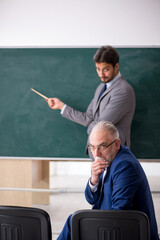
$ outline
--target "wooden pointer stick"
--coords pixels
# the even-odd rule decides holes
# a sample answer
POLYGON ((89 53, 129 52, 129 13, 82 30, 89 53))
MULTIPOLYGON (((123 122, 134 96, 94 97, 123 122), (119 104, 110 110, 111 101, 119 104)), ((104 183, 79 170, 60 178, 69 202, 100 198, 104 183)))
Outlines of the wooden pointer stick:
POLYGON ((48 98, 42 94, 32 88, 31 89, 31 90, 39 95, 46 100, 48 100, 48 98))

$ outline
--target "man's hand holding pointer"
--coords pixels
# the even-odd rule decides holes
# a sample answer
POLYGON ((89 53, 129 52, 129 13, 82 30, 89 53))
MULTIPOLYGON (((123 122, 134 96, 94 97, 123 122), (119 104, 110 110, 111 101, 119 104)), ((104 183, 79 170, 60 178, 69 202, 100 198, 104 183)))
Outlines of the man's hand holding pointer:
POLYGON ((62 109, 65 104, 57 98, 49 98, 45 101, 47 101, 50 108, 53 109, 58 109, 62 110, 62 109))

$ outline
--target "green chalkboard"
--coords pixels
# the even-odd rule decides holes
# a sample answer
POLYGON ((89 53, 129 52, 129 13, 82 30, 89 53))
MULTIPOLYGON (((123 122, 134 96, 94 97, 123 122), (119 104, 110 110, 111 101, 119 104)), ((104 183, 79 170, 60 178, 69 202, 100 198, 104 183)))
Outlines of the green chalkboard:
MULTIPOLYGON (((85 111, 93 96, 95 89, 99 83, 99 79, 96 73, 93 58, 96 48, 33 48, 27 49, 17 48, 9 49, 0 49, 0 148, 0 156, 35 157, 87 157, 85 154, 85 149, 87 137, 86 128, 82 126, 61 117, 59 110, 51 110, 45 100, 30 90, 32 87, 48 97, 57 97, 69 105, 81 111, 85 111)), ((136 110, 132 125, 131 144, 131 149, 138 158, 160 158, 159 138, 160 128, 159 120, 160 118, 160 48, 117 48, 120 55, 120 71, 135 90, 136 96, 136 110)))

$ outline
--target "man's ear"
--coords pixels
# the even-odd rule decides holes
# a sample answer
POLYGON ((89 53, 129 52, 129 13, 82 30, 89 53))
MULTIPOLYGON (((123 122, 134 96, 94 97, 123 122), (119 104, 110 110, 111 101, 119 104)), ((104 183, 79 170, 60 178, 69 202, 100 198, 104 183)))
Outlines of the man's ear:
POLYGON ((119 71, 119 63, 116 63, 114 67, 116 71, 119 71))
POLYGON ((120 139, 117 139, 116 142, 117 150, 121 149, 120 148, 120 139))

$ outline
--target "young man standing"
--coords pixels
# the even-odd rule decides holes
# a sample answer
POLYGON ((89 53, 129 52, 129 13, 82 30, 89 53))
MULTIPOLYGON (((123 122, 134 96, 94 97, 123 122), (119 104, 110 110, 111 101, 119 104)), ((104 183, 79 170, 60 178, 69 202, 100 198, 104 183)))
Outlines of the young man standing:
POLYGON ((95 92, 94 96, 89 105, 86 112, 82 112, 78 111, 67 105, 57 98, 49 98, 48 104, 51 109, 60 109, 62 116, 68 119, 87 127, 87 132, 89 136, 92 129, 95 124, 100 121, 109 121, 113 123, 117 128, 119 132, 120 136, 121 143, 126 146, 130 147, 130 131, 132 120, 134 114, 135 108, 135 96, 133 88, 127 82, 123 77, 119 71, 119 55, 117 51, 113 47, 109 46, 103 46, 98 49, 93 59, 94 60, 97 73, 101 81, 95 92))

